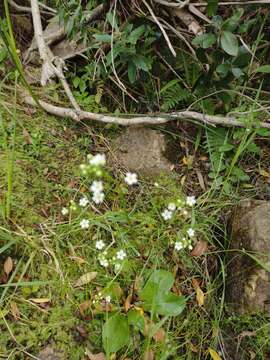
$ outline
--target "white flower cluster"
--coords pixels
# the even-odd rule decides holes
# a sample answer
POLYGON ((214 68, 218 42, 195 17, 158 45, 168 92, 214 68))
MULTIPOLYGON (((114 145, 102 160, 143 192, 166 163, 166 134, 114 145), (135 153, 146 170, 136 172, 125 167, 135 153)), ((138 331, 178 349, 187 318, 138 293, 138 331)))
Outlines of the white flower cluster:
POLYGON ((94 203, 98 205, 102 203, 104 201, 105 195, 103 191, 104 188, 103 185, 102 181, 93 181, 93 182, 90 187, 90 191, 92 192, 92 199, 94 203))
POLYGON ((184 208, 182 207, 185 205, 192 207, 196 204, 196 201, 195 196, 187 196, 186 200, 184 201, 180 199, 177 200, 176 203, 170 202, 167 207, 161 214, 161 215, 165 221, 170 220, 173 216, 174 212, 177 210, 181 210, 181 214, 184 216, 186 216, 188 215, 188 211, 184 208))
POLYGON ((126 184, 131 185, 129 186, 136 185, 138 182, 138 177, 136 173, 127 172, 124 181, 125 179, 126 184))
POLYGON ((91 174, 92 173, 99 177, 100 176, 102 175, 102 170, 101 168, 106 165, 106 156, 103 154, 97 154, 95 155, 89 154, 87 157, 88 162, 80 165, 80 169, 83 175, 91 174))
MULTIPOLYGON (((114 269, 116 273, 117 272, 122 269, 122 263, 125 259, 127 256, 126 252, 122 249, 117 251, 115 256, 110 259, 109 259, 107 255, 108 255, 107 251, 105 251, 102 253, 98 255, 98 258, 100 265, 106 268, 110 265, 114 265, 114 269)), ((105 246, 105 243, 101 240, 100 240, 96 242, 96 247, 98 250, 102 250, 105 246)))
POLYGON ((112 299, 111 300, 111 296, 110 295, 106 295, 104 296, 101 292, 97 292, 99 293, 95 295, 93 300, 93 304, 95 304, 101 302, 103 300, 107 303, 105 304, 110 304, 112 299))
POLYGON ((189 228, 186 233, 188 237, 182 237, 181 240, 176 241, 174 245, 174 249, 177 251, 179 251, 186 248, 190 250, 194 249, 193 248, 192 242, 192 238, 195 236, 195 232, 193 228, 189 228))

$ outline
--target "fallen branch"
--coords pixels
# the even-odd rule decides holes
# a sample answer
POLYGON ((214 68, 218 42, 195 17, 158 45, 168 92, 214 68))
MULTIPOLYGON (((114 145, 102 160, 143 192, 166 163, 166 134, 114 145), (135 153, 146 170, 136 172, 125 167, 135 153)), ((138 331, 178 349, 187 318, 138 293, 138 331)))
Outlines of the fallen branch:
MULTIPOLYGON (((83 111, 75 111, 74 109, 70 108, 56 106, 42 100, 40 100, 39 103, 41 108, 43 108, 49 114, 64 118, 70 118, 77 121, 89 120, 104 123, 116 124, 124 126, 141 125, 157 125, 164 124, 171 121, 184 120, 192 120, 202 122, 202 123, 214 126, 216 125, 225 126, 247 127, 247 125, 233 117, 207 115, 192 111, 183 111, 166 114, 140 116, 136 117, 127 117, 125 118, 101 114, 99 114, 83 111)), ((37 107, 37 105, 31 96, 24 96, 23 100, 26 104, 37 107)), ((248 127, 257 127, 270 128, 270 123, 264 122, 248 127)))

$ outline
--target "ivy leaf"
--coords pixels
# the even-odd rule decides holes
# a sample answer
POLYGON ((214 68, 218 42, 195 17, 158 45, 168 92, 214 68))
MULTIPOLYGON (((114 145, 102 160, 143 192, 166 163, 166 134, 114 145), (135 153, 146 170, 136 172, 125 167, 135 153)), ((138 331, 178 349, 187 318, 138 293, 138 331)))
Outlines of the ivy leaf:
POLYGON ((102 336, 103 346, 107 354, 115 353, 123 347, 129 343, 130 338, 128 322, 126 316, 122 314, 116 314, 107 320, 102 330, 102 336))
POLYGON ((204 49, 206 49, 212 46, 216 41, 216 37, 214 34, 210 33, 205 33, 207 34, 202 34, 195 37, 192 42, 193 45, 198 45, 204 49))
POLYGON ((236 36, 232 33, 228 31, 223 31, 221 35, 221 46, 224 51, 228 54, 232 56, 237 56, 238 54, 238 40, 236 36))

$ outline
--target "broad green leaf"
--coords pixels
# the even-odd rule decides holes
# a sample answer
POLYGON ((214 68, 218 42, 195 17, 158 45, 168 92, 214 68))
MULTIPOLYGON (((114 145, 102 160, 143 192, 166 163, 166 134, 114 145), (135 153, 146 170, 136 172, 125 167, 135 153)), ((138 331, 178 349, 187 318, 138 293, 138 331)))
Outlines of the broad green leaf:
POLYGON ((158 296, 156 304, 156 313, 166 316, 176 316, 180 314, 184 309, 186 304, 186 300, 184 296, 178 296, 172 293, 168 293, 170 294, 158 296))
POLYGON ((133 62, 129 62, 128 65, 128 77, 131 84, 133 84, 135 82, 136 78, 136 67, 133 62))
POLYGON ((258 67, 255 71, 255 72, 266 73, 270 73, 270 65, 265 65, 258 67))
POLYGON ((143 332, 145 325, 145 321, 144 317, 141 312, 135 309, 131 309, 128 313, 127 315, 128 317, 128 324, 133 326, 143 332))
POLYGON ((216 36, 214 34, 210 33, 205 33, 207 34, 202 34, 195 37, 192 42, 193 45, 198 45, 203 48, 206 49, 210 47, 214 44, 215 44, 216 40, 216 36))
POLYGON ((124 314, 116 314, 107 320, 107 321, 103 327, 102 332, 102 336, 103 346, 107 354, 115 353, 122 348, 128 344, 130 339, 129 328, 127 318, 124 314))
POLYGON ((228 54, 232 56, 237 56, 238 52, 238 40, 236 36, 232 33, 228 31, 223 31, 221 35, 221 46, 224 51, 228 54))
POLYGON ((145 310, 162 315, 173 316, 180 314, 183 310, 185 306, 185 298, 176 295, 170 292, 171 287, 173 286, 174 280, 173 275, 169 272, 162 270, 158 270, 153 272, 142 291, 139 293, 140 297, 144 302, 143 306, 145 310))

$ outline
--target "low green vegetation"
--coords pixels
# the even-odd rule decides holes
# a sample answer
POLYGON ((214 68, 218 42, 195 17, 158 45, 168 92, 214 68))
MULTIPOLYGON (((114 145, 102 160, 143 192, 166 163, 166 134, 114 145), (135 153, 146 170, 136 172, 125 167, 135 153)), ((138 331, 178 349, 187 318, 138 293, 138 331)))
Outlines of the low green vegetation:
MULTIPOLYGON (((241 353, 242 359, 264 360, 270 358, 270 333, 269 318, 263 314, 241 315, 232 314, 225 301, 230 232, 229 221, 231 210, 244 197, 266 198, 269 191, 269 129, 261 128, 260 123, 269 113, 269 81, 266 75, 270 72, 267 34, 269 22, 268 8, 258 9, 255 5, 219 10, 218 1, 209 1, 204 13, 210 18, 201 34, 175 32, 168 22, 169 13, 157 9, 176 52, 174 57, 160 29, 147 12, 147 7, 124 6, 122 1, 106 9, 103 20, 85 26, 86 17, 102 1, 70 1, 50 1, 50 6, 56 6, 60 22, 65 24, 68 39, 74 40, 78 34, 89 46, 80 60, 68 62, 67 79, 77 101, 84 110, 115 115, 194 110, 202 113, 234 116, 243 123, 243 128, 217 127, 195 122, 173 122, 157 129, 165 134, 173 156, 174 168, 170 173, 146 177, 119 168, 113 158, 109 142, 123 130, 114 125, 75 123, 68 119, 59 119, 21 103, 25 90, 40 94, 38 89, 26 83, 20 59, 13 36, 11 18, 1 19, 0 70, 0 222, 0 359, 35 359, 43 348, 55 348, 63 359, 125 360, 226 359, 225 349, 241 353)), ((68 106, 58 84, 47 84, 42 96, 55 103, 68 106)))

